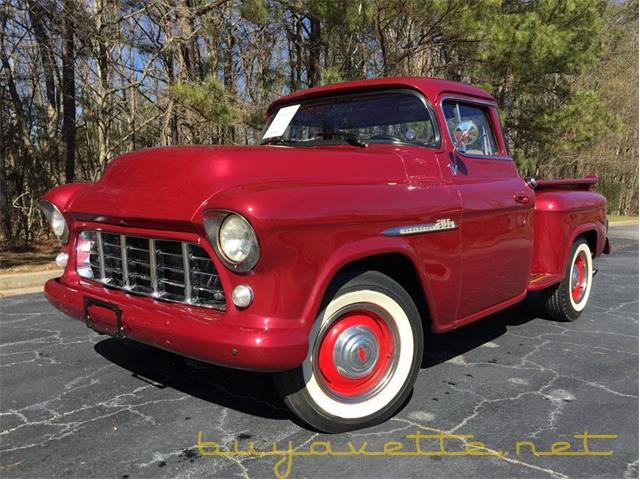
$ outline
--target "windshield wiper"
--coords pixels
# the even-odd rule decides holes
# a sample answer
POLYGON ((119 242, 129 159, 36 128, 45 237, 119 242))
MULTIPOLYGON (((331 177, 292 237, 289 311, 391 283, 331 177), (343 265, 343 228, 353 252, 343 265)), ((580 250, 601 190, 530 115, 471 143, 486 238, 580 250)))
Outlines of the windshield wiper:
POLYGON ((282 144, 299 143, 299 141, 294 139, 288 139, 288 140, 281 137, 271 137, 260 142, 259 145, 274 144, 282 144))
POLYGON ((354 146, 362 147, 363 148, 368 147, 368 144, 363 141, 356 135, 352 133, 345 130, 336 130, 328 133, 328 135, 335 136, 340 136, 344 138, 348 143, 354 146))
MULTIPOLYGON (((368 147, 368 144, 364 142, 356 135, 345 130, 334 130, 336 131, 331 131, 326 134, 328 136, 340 136, 345 139, 346 142, 354 146, 363 147, 361 148, 368 147)), ((262 141, 261 140, 260 145, 270 144, 274 145, 277 144, 302 144, 309 143, 320 140, 322 137, 315 137, 303 140, 291 139, 285 139, 281 137, 273 137, 262 141)))

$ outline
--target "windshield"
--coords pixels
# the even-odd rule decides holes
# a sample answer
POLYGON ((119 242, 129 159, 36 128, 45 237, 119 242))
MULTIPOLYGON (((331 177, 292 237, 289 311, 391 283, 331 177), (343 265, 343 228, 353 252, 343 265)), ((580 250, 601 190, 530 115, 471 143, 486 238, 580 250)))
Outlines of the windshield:
POLYGON ((432 147, 437 146, 438 138, 432 117, 423 100, 416 94, 394 91, 363 95, 344 95, 284 106, 273 112, 270 116, 261 136, 261 143, 303 144, 312 145, 323 144, 352 143, 355 138, 365 146, 369 143, 406 143, 432 147))

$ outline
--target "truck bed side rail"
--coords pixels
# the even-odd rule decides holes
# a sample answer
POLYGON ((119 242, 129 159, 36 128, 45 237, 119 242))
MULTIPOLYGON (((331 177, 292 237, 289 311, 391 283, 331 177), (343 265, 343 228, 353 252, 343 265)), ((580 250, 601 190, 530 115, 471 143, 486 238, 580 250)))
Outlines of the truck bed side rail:
POLYGON ((583 178, 564 179, 537 180, 533 179, 528 183, 534 190, 551 189, 584 190, 591 190, 593 186, 597 183, 597 176, 588 176, 583 178))

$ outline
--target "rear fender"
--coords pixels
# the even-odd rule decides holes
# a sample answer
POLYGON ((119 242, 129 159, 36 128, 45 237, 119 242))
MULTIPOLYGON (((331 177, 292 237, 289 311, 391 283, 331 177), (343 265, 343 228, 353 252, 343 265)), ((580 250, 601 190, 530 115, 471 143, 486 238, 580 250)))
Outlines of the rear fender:
POLYGON ((594 222, 589 222, 575 228, 569 236, 568 240, 566 243, 565 250, 560 268, 562 272, 567 263, 572 245, 578 237, 588 232, 594 232, 596 235, 596 248, 592 251, 592 255, 594 258, 602 254, 605 247, 605 237, 599 230, 598 225, 594 222))
POLYGON ((534 218, 534 253, 532 265, 532 274, 539 274, 564 276, 565 267, 571 246, 577 237, 589 231, 595 232, 596 240, 593 253, 594 257, 601 255, 605 247, 606 229, 606 199, 596 192, 568 190, 543 190, 536 192, 536 200, 534 218))

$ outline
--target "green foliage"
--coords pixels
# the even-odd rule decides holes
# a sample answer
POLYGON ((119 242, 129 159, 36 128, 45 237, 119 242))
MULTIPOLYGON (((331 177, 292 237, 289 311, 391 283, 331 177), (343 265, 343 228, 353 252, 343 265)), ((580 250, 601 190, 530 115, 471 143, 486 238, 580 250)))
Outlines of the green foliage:
POLYGON ((322 84, 328 85, 344 81, 345 79, 339 69, 333 67, 329 67, 324 70, 322 80, 322 84))
POLYGON ((604 195, 607 199, 608 213, 616 212, 624 189, 624 184, 621 183, 619 179, 605 177, 599 178, 598 185, 598 191, 604 195))
POLYGON ((575 87, 575 78, 598 63, 603 51, 602 37, 605 23, 603 14, 606 4, 600 0, 542 0, 531 2, 501 2, 487 19, 487 37, 478 53, 478 62, 472 69, 471 77, 476 78, 495 95, 501 108, 505 112, 504 125, 510 136, 512 151, 523 173, 538 174, 542 163, 555 159, 568 151, 588 147, 601 129, 615 122, 599 102, 597 95, 590 91, 581 91, 575 87))
POLYGON ((246 0, 241 3, 240 9, 240 13, 243 18, 255 24, 260 25, 266 24, 268 21, 272 20, 271 12, 265 0, 246 0))
POLYGON ((210 121, 219 126, 230 126, 234 121, 237 114, 231 105, 222 82, 212 76, 208 76, 202 83, 181 83, 173 85, 169 88, 170 95, 178 102, 187 107, 195 111, 203 118, 210 121))
POLYGON ((555 110, 545 113, 537 118, 532 124, 539 136, 539 140, 549 152, 558 155, 569 152, 579 151, 592 145, 604 131, 619 132, 622 128, 620 120, 614 113, 607 110, 600 102, 596 93, 592 91, 583 91, 572 94, 566 103, 555 110))
POLYGON ((179 143, 244 143, 254 141, 263 124, 266 107, 279 96, 308 86, 371 77, 413 75, 458 80, 485 88, 496 98, 511 152, 524 176, 546 177, 597 174, 612 213, 636 213, 638 203, 638 0, 247 0, 221 3, 202 0, 157 2, 102 2, 102 9, 89 2, 75 2, 76 10, 61 9, 59 1, 53 1, 45 16, 41 2, 27 2, 25 9, 7 5, 8 14, 0 27, 0 51, 5 65, 0 90, 6 108, 0 109, 0 155, 6 172, 0 178, 0 220, 7 238, 30 238, 38 195, 66 178, 65 162, 74 167, 76 180, 97 179, 109 158, 134 148, 179 143), (75 94, 77 123, 73 163, 64 154, 70 139, 61 140, 65 85, 58 70, 65 55, 60 27, 74 17, 76 26, 75 94))

